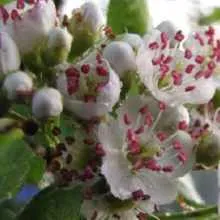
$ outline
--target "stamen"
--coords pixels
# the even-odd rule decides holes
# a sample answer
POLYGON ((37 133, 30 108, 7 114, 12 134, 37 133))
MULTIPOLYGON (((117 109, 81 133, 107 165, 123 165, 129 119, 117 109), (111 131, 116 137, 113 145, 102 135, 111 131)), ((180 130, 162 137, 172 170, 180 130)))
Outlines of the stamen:
POLYGON ((184 119, 182 122, 181 120, 178 124, 178 129, 181 130, 186 130, 188 127, 188 125, 186 121, 184 119))
POLYGON ((17 10, 15 9, 13 9, 11 13, 11 16, 12 20, 16 20, 17 19, 21 20, 21 18, 17 10))
POLYGON ((103 66, 97 66, 96 69, 97 74, 100 76, 107 76, 108 74, 107 68, 106 70, 103 66))
POLYGON ((190 64, 186 67, 185 72, 189 74, 192 73, 192 72, 195 67, 195 65, 194 64, 190 64))
POLYGON ((131 120, 129 118, 128 114, 126 112, 123 117, 124 121, 124 122, 126 125, 130 125, 131 124, 131 120))
POLYGON ((175 40, 179 41, 180 43, 184 38, 184 34, 183 36, 182 31, 178 31, 175 36, 175 38, 174 36, 175 40))
POLYGON ((81 67, 81 71, 86 74, 88 74, 90 70, 90 65, 88 64, 83 64, 81 67))
POLYGON ((192 86, 189 86, 185 88, 185 92, 189 92, 194 90, 196 88, 193 84, 192 86))
POLYGON ((187 50, 186 48, 184 57, 187 59, 191 59, 192 57, 192 51, 188 49, 187 50))
POLYGON ((0 6, 0 14, 3 20, 3 23, 6 24, 8 19, 9 19, 10 16, 9 15, 8 11, 2 6, 0 6))
POLYGON ((25 5, 24 0, 17 0, 17 9, 24 9, 25 5))

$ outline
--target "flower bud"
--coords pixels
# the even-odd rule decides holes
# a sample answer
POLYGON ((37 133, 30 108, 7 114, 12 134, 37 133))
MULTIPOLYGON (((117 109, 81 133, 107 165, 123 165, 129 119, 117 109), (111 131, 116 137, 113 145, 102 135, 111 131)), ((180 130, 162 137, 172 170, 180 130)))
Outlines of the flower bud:
POLYGON ((107 45, 104 50, 103 53, 104 58, 108 60, 108 61, 112 67, 120 77, 120 78, 124 78, 123 77, 126 72, 132 71, 131 72, 136 70, 135 55, 135 54, 131 46, 128 44, 122 41, 114 41, 107 45))
POLYGON ((122 35, 119 35, 117 38, 117 40, 122 41, 127 43, 132 47, 134 51, 136 51, 143 45, 143 41, 141 37, 137 34, 131 33, 126 33, 122 35))
POLYGON ((79 9, 75 9, 71 18, 69 22, 68 29, 70 33, 74 36, 74 41, 72 45, 71 51, 70 58, 73 58, 80 55, 86 50, 93 45, 96 40, 101 37, 101 28, 104 22, 103 21, 103 17, 101 11, 98 7, 97 5, 92 2, 88 2, 84 4, 79 9))
POLYGON ((35 117, 40 118, 56 117, 59 116, 63 109, 62 97, 59 91, 53 88, 43 88, 36 92, 36 93, 33 98, 32 103, 32 111, 35 117))
POLYGON ((218 132, 214 131, 207 134, 207 135, 202 138, 198 146, 196 155, 196 159, 197 163, 199 163, 203 164, 207 166, 212 166, 217 165, 220 159, 220 135, 218 132))
POLYGON ((0 74, 6 74, 9 72, 11 72, 19 69, 21 61, 20 60, 20 56, 16 45, 12 38, 11 39, 10 35, 5 32, 0 32, 0 74))
POLYGON ((19 93, 27 93, 31 92, 33 87, 33 83, 31 77, 27 74, 25 72, 19 71, 8 75, 5 79, 3 84, 3 88, 7 93, 7 97, 9 100, 13 100, 17 98, 17 95, 19 95, 19 93))
POLYGON ((48 63, 49 64, 55 65, 63 62, 66 61, 67 58, 70 51, 73 38, 71 34, 69 33, 68 32, 66 28, 56 27, 50 31, 49 36, 47 48, 45 52, 45 59, 48 63))

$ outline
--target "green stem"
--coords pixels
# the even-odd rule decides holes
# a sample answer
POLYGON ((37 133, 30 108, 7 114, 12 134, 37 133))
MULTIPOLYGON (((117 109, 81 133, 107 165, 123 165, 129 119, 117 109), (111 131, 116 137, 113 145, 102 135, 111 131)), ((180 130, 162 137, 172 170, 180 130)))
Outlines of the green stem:
MULTIPOLYGON (((213 206, 211 207, 200 209, 198 209, 194 211, 189 212, 187 211, 176 213, 169 213, 157 215, 158 218, 162 220, 173 220, 184 219, 192 217, 201 217, 208 216, 213 214, 217 214, 217 206, 213 206)), ((148 220, 155 220, 155 218, 153 217, 149 217, 148 220)))

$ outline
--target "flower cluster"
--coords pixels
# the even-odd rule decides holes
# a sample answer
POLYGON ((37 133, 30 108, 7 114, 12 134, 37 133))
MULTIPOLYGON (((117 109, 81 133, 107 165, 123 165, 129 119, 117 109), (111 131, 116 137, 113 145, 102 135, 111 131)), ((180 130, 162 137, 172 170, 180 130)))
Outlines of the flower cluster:
POLYGON ((50 175, 50 181, 60 186, 83 185, 84 199, 81 211, 85 218, 89 220, 119 219, 126 220, 144 219, 156 211, 157 205, 167 204, 175 200, 178 194, 177 179, 192 170, 196 162, 214 166, 220 159, 219 110, 216 106, 219 84, 220 40, 216 39, 215 31, 212 27, 186 37, 169 22, 164 22, 143 36, 131 32, 116 36, 110 27, 104 25, 100 10, 95 4, 88 2, 73 11, 71 17, 59 15, 52 0, 17 0, 14 9, 0 6, 0 65, 1 95, 9 104, 9 108, 3 113, 3 117, 13 117, 17 110, 16 103, 30 109, 30 116, 24 114, 19 124, 34 152, 46 162, 45 176, 50 175))

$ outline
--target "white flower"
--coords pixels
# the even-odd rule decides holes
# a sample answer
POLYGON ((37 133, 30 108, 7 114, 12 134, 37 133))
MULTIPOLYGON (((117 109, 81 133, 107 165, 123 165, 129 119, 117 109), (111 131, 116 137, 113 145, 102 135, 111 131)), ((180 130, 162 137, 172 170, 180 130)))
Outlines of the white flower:
POLYGON ((62 97, 59 91, 53 88, 43 88, 38 91, 35 94, 32 101, 32 111, 35 117, 40 118, 54 117, 59 116, 63 109, 62 98, 62 97))
POLYGON ((21 61, 20 62, 20 57, 17 46, 16 45, 12 38, 5 32, 0 32, 0 74, 6 74, 9 72, 11 72, 19 69, 21 61))
POLYGON ((84 217, 89 220, 94 218, 91 217, 97 217, 94 219, 99 220, 107 219, 110 220, 114 220, 116 217, 121 220, 139 220, 138 216, 141 214, 149 214, 153 212, 154 210, 154 204, 150 201, 149 200, 143 201, 139 201, 133 202, 132 200, 122 201, 119 200, 111 196, 108 199, 106 195, 106 198, 100 197, 94 198, 91 200, 85 200, 82 206, 81 211, 84 217))
POLYGON ((123 76, 126 72, 131 71, 136 71, 135 54, 132 48, 128 43, 121 41, 114 41, 109 44, 104 48, 103 53, 104 58, 108 60, 108 61, 112 67, 121 78, 123 78, 123 76))
POLYGON ((17 71, 17 72, 10 74, 5 78, 3 85, 3 89, 5 89, 6 90, 8 99, 12 100, 16 98, 19 93, 27 93, 31 92, 33 87, 33 83, 31 77, 27 74, 26 73, 21 71, 17 71))
POLYGON ((79 64, 75 66, 71 65, 65 66, 57 80, 57 87, 62 94, 64 98, 64 105, 66 109, 80 117, 84 119, 90 119, 94 117, 102 116, 108 112, 110 112, 119 99, 120 94, 121 84, 119 79, 117 75, 110 67, 106 60, 98 60, 96 64, 90 63, 79 64))
MULTIPOLYGON (((145 85, 148 88, 155 98, 164 102, 169 105, 174 106, 186 103, 197 104, 204 104, 211 100, 214 94, 216 89, 213 78, 211 76, 211 72, 210 65, 202 62, 202 58, 196 55, 193 55, 191 51, 187 49, 182 51, 177 47, 172 49, 170 48, 169 40, 166 33, 155 30, 150 34, 145 37, 145 46, 139 49, 137 57, 137 64, 138 72, 142 81, 145 85)), ((176 32, 175 40, 181 42, 184 37, 181 32, 176 32)))
MULTIPOLYGON (((25 54, 31 51, 40 44, 42 44, 42 40, 43 40, 47 37, 50 30, 55 26, 56 16, 56 9, 53 0, 40 0, 35 2, 31 8, 27 10, 23 9, 14 9, 11 13, 11 18, 6 19, 2 25, 2 29, 8 32, 12 37, 15 41, 21 53, 21 54, 25 54)), ((7 11, 4 13, 8 13, 7 11)))
POLYGON ((194 144, 189 134, 184 131, 179 129, 171 135, 167 135, 163 130, 160 130, 159 123, 163 120, 164 104, 159 102, 156 110, 154 106, 155 101, 148 97, 141 96, 130 98, 123 104, 119 111, 119 120, 113 119, 107 124, 103 123, 99 126, 98 136, 105 152, 101 169, 102 174, 104 175, 110 187, 111 193, 117 198, 124 200, 133 198, 142 200, 147 195, 153 203, 160 204, 165 204, 175 199, 176 195, 176 188, 175 179, 183 175, 191 169, 195 159, 193 149, 194 144), (154 117, 154 114, 159 110, 158 116, 154 117))
POLYGON ((61 63, 65 61, 66 60, 71 49, 72 42, 73 38, 71 34, 68 32, 66 28, 56 27, 49 32, 47 47, 46 51, 47 57, 45 58, 50 60, 50 62, 61 63))

